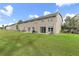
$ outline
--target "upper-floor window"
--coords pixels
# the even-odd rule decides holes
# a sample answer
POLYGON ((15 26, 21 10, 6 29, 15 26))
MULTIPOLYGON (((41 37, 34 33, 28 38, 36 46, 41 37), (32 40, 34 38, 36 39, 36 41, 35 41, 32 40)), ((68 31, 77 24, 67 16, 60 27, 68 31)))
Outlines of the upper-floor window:
POLYGON ((44 19, 40 20, 43 22, 44 22, 44 19))
POLYGON ((48 22, 54 21, 52 19, 52 18, 48 18, 48 22))

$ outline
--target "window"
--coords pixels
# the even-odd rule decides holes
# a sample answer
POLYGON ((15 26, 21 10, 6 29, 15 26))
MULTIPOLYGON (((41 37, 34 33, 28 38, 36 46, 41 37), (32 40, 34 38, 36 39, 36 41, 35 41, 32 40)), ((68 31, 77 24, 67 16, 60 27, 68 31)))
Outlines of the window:
POLYGON ((40 20, 43 22, 44 22, 44 19, 40 20))
POLYGON ((33 28, 32 26, 32 30, 35 30, 34 26, 33 28))
POLYGON ((49 27, 48 30, 48 32, 53 32, 53 28, 51 27, 49 27))
POLYGON ((42 33, 46 33, 46 27, 40 27, 40 32, 42 33))
POLYGON ((50 32, 50 28, 48 28, 48 32, 50 32))
POLYGON ((28 27, 28 31, 29 33, 31 28, 29 27, 28 27))
POLYGON ((32 33, 33 33, 37 32, 35 31, 35 27, 32 27, 32 33))
POLYGON ((49 17, 48 22, 51 22, 52 20, 52 18, 50 18, 49 17))

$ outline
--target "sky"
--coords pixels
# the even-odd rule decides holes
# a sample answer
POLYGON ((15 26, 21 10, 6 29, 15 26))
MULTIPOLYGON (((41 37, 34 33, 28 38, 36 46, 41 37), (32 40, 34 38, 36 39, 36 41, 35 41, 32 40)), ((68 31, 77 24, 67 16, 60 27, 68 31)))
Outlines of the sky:
POLYGON ((67 16, 71 16, 72 18, 75 14, 79 14, 79 3, 63 3, 65 4, 61 3, 63 4, 59 3, 0 3, 0 25, 4 24, 5 25, 10 25, 17 22, 17 21, 21 20, 26 21, 24 20, 28 20, 32 18, 36 18, 42 16, 44 16, 48 14, 54 13, 58 11, 60 12, 60 13, 63 17, 64 18, 67 16))

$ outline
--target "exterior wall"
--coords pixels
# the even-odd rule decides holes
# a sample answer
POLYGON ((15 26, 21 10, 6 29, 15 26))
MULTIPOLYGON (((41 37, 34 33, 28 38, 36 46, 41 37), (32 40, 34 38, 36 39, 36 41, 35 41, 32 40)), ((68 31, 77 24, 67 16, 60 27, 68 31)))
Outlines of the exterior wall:
POLYGON ((7 25, 6 30, 16 30, 16 25, 11 25, 13 26, 8 26, 7 25))
MULTIPOLYGON (((50 33, 48 30, 49 27, 52 27, 53 29, 53 33, 55 34, 60 33, 61 29, 61 25, 62 19, 60 15, 58 14, 57 13, 56 17, 50 17, 45 19, 37 20, 30 22, 19 24, 18 27, 20 31, 28 32, 32 32, 32 27, 34 27, 36 32, 39 33, 40 33, 40 27, 46 27, 46 34, 50 33), (28 31, 28 29, 30 26, 30 31, 28 31)), ((12 25, 14 26, 10 26, 5 29, 9 30, 16 30, 16 25, 12 25)))
POLYGON ((62 19, 60 15, 58 14, 56 17, 55 29, 55 34, 62 32, 61 31, 62 19))
POLYGON ((56 34, 54 33, 59 33, 61 29, 61 22, 60 24, 61 17, 59 16, 55 17, 53 17, 44 19, 31 22, 20 24, 18 25, 20 26, 18 26, 21 31, 24 30, 27 32, 28 32, 28 28, 30 27, 31 28, 30 32, 32 32, 32 27, 34 27, 36 31, 36 32, 40 33, 40 27, 46 27, 46 33, 49 33, 48 30, 49 27, 53 27, 53 33, 56 34), (51 20, 49 21, 48 19, 52 19, 52 22, 51 20))

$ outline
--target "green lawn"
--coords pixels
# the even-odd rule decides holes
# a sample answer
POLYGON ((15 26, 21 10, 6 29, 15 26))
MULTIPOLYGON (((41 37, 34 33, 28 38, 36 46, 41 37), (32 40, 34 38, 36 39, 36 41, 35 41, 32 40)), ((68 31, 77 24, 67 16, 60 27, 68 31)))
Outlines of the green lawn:
POLYGON ((10 31, 0 30, 0 55, 2 55, 3 57, 3 55, 7 56, 7 55, 11 56, 9 55, 15 55, 16 56, 17 55, 22 56, 26 55, 24 56, 32 56, 30 55, 35 56, 52 56, 50 55, 55 56, 64 56, 62 55, 66 56, 66 55, 70 56, 75 55, 73 56, 77 55, 76 56, 78 55, 79 57, 79 35, 77 34, 65 34, 53 35, 39 34, 25 33, 20 32, 10 31))

